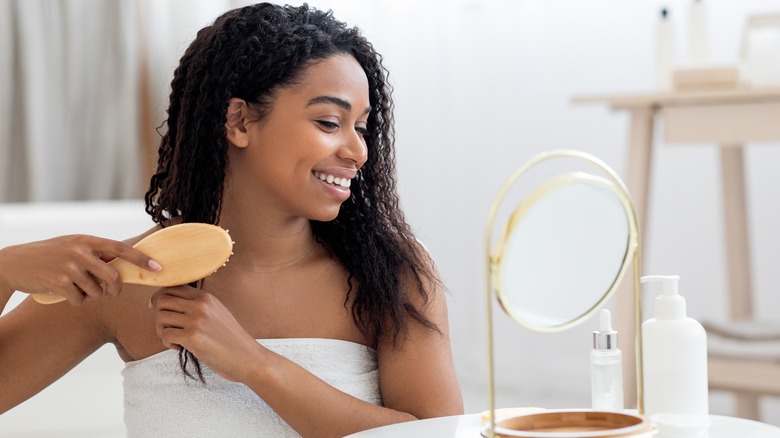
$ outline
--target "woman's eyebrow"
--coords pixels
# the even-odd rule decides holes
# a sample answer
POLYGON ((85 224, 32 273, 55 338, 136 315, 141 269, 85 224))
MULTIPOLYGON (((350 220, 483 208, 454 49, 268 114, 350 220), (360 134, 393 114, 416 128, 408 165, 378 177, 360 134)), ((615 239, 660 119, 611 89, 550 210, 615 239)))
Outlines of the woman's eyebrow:
MULTIPOLYGON (((338 97, 323 95, 312 98, 307 104, 306 107, 309 107, 318 104, 334 104, 348 111, 352 111, 352 105, 347 101, 338 97)), ((364 114, 368 114, 372 107, 367 107, 364 112, 364 114)))

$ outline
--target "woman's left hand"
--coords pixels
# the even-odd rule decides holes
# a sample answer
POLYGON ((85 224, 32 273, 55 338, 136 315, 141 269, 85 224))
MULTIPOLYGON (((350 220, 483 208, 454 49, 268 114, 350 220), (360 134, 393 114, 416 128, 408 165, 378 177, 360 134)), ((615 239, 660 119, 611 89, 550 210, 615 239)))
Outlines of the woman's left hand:
POLYGON ((225 379, 232 381, 241 381, 245 371, 250 368, 245 366, 254 362, 248 358, 257 357, 262 347, 245 331, 232 314, 218 299, 209 293, 187 286, 179 286, 168 288, 162 288, 153 295, 150 301, 150 307, 154 310, 156 330, 166 348, 177 349, 181 346, 193 353, 199 360, 225 379))

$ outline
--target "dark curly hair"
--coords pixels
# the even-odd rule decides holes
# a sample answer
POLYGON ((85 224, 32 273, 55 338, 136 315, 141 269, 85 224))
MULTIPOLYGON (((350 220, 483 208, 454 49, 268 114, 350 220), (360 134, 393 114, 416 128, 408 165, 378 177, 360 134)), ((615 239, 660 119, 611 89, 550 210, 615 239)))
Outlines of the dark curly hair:
MULTIPOLYGON (((367 76, 371 109, 365 136, 369 156, 351 186, 351 196, 342 206, 336 219, 327 222, 311 221, 314 235, 349 272, 348 291, 344 304, 354 295, 351 310, 354 321, 366 339, 376 342, 388 336, 396 345, 399 335, 405 335, 410 318, 433 331, 439 331, 403 291, 401 283, 403 277, 414 278, 423 306, 429 299, 424 283, 439 285, 432 263, 415 239, 400 209, 396 190, 392 91, 379 55, 359 31, 335 19, 331 11, 323 12, 306 5, 295 7, 263 3, 226 12, 211 25, 200 30, 180 61, 171 84, 170 103, 159 150, 158 167, 145 196, 146 210, 156 222, 163 225, 167 219, 179 218, 184 222, 219 223, 225 178, 229 171, 228 148, 225 126, 229 99, 235 97, 243 99, 259 112, 261 119, 271 108, 275 90, 295 83, 307 66, 335 55, 348 54, 355 58, 367 76)), ((187 361, 192 360, 202 381, 199 362, 190 353, 183 350, 179 360, 186 375, 193 377, 187 370, 187 361)))

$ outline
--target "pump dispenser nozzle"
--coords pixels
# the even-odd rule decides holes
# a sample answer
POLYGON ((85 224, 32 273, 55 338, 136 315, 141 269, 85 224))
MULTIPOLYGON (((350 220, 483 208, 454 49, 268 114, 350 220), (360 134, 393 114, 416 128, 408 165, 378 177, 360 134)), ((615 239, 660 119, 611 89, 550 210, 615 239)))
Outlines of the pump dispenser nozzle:
POLYGON ((655 282, 656 281, 661 282, 662 287, 662 291, 661 295, 657 296, 655 302, 655 317, 658 319, 676 319, 686 317, 687 313, 685 300, 678 292, 678 282, 680 277, 677 275, 650 275, 641 277, 641 283, 655 282))
POLYGON ((612 328, 611 321, 611 312, 607 309, 601 309, 599 316, 599 330, 593 332, 593 348, 599 350, 613 350, 618 348, 617 341, 617 332, 612 328))

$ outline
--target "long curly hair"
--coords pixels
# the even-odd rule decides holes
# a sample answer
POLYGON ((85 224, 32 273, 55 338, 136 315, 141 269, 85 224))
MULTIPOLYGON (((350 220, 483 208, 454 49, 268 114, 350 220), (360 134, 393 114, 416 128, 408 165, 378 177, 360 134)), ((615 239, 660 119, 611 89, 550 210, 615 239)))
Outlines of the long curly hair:
MULTIPOLYGON (((395 346, 412 320, 434 331, 439 328, 427 319, 402 288, 402 278, 413 278, 423 307, 430 300, 424 284, 439 285, 432 262, 415 239, 400 209, 396 188, 392 92, 381 57, 359 31, 334 18, 331 11, 324 12, 305 5, 296 7, 262 3, 229 11, 201 30, 182 57, 172 80, 169 106, 158 155, 158 167, 145 196, 147 213, 161 226, 170 218, 179 218, 184 222, 219 223, 225 179, 229 172, 228 147, 225 128, 229 98, 236 97, 243 99, 259 112, 261 119, 271 109, 275 90, 295 83, 308 65, 335 55, 350 54, 360 64, 368 79, 371 109, 365 135, 368 153, 367 161, 352 182, 350 199, 343 203, 336 219, 327 222, 311 221, 314 235, 349 272, 348 287, 344 305, 352 298, 351 315, 364 337, 372 343, 389 338, 395 346)), ((190 352, 181 349, 180 362, 185 374, 193 378, 187 368, 188 361, 192 361, 202 381, 199 362, 190 352)))

